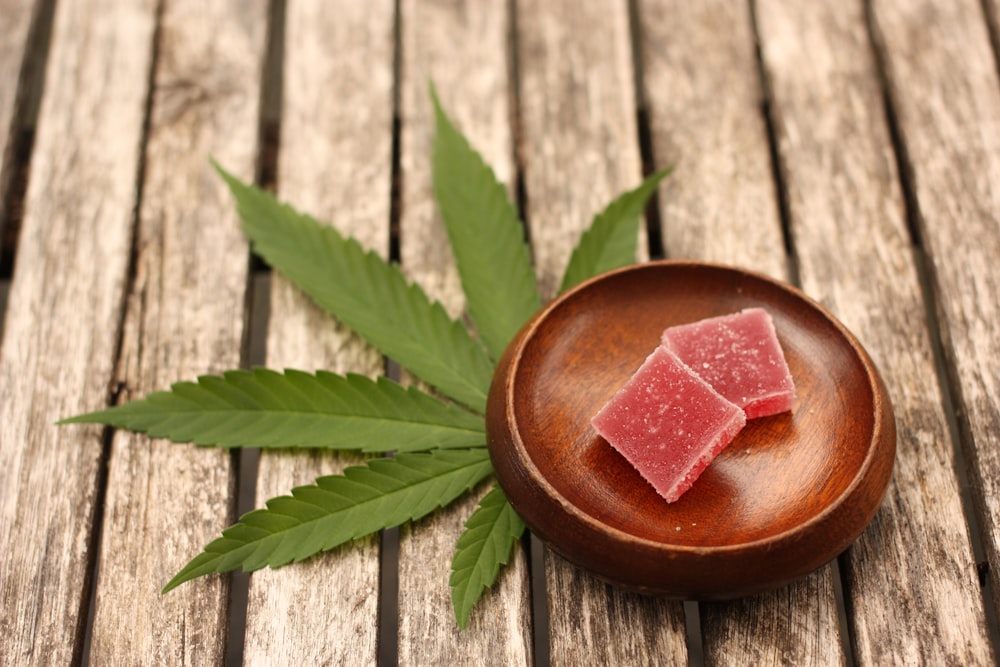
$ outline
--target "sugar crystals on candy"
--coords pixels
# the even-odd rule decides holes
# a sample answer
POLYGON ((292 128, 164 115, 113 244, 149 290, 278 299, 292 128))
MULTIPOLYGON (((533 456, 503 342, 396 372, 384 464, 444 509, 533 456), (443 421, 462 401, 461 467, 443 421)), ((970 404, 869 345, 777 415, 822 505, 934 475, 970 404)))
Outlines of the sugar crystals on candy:
POLYGON ((794 384, 776 334, 771 315, 762 308, 749 308, 737 313, 668 328, 663 332, 662 343, 723 396, 743 409, 748 419, 767 416, 790 410, 795 396, 794 384))
POLYGON ((760 308, 750 308, 737 313, 668 328, 663 332, 661 343, 626 383, 591 420, 594 429, 633 465, 667 502, 673 502, 686 492, 709 464, 737 435, 748 420, 790 410, 795 397, 794 385, 769 313, 760 308))
POLYGON ((724 398, 663 346, 659 346, 601 410, 592 419, 593 426, 612 446, 627 459, 667 502, 674 502, 688 489, 719 452, 729 444, 747 421, 743 410, 724 398))

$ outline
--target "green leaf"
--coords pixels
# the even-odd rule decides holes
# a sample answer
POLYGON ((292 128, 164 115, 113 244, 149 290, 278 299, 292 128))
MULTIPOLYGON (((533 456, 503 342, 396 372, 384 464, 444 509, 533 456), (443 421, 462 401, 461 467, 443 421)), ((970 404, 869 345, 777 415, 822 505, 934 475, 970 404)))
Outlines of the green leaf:
POLYGON ((243 516, 237 524, 223 531, 222 536, 206 546, 204 551, 188 563, 164 588, 166 592, 191 579, 213 572, 226 572, 240 568, 248 572, 267 566, 275 568, 293 561, 299 561, 357 538, 419 518, 451 502, 492 473, 487 449, 437 450, 427 453, 401 454, 393 458, 372 459, 364 466, 347 468, 342 475, 320 477, 315 484, 293 489, 292 494, 267 501, 267 508, 253 511, 243 516))
POLYGON ((457 267, 468 303, 469 314, 488 350, 497 360, 520 328, 541 305, 522 224, 504 186, 496 177, 492 170, 451 122, 442 107, 432 86, 431 92, 436 118, 436 131, 433 149, 433 179, 436 198, 456 260, 457 267))
POLYGON ((450 318, 440 303, 431 301, 419 286, 408 282, 397 266, 388 263, 374 252, 366 252, 355 239, 344 237, 332 227, 322 225, 309 216, 298 212, 261 189, 243 183, 216 165, 236 199, 244 230, 254 249, 267 263, 285 275, 323 308, 390 357, 449 397, 483 413, 493 369, 489 355, 461 323, 450 318))
POLYGON ((183 442, 224 447, 300 447, 361 450, 366 452, 413 451, 435 448, 460 448, 482 446, 485 441, 483 419, 413 388, 405 388, 385 378, 374 380, 357 374, 344 376, 322 371, 314 375, 289 369, 284 374, 264 369, 228 371, 221 376, 201 376, 197 382, 174 383, 170 391, 150 393, 145 399, 68 419, 62 423, 101 423, 183 442))
POLYGON ((525 529, 525 524, 509 503, 501 488, 497 484, 481 501, 478 507, 465 524, 465 530, 458 540, 452 564, 452 574, 450 578, 453 606, 459 627, 465 629, 473 608, 485 590, 495 582, 501 567, 509 561, 514 544, 519 540, 525 529))
POLYGON ((582 281, 610 270, 634 263, 637 237, 642 214, 648 200, 659 184, 673 169, 667 168, 651 175, 636 188, 619 196, 594 218, 589 228, 581 237, 569 260, 559 292, 566 290, 582 281))

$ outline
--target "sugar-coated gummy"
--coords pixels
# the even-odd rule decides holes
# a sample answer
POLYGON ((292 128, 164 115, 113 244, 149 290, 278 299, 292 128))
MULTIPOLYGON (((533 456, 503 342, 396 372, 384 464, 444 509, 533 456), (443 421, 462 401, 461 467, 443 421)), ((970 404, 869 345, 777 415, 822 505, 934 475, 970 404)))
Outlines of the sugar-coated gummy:
POLYGON ((749 308, 740 312, 667 328, 662 334, 662 344, 727 399, 744 409, 748 420, 791 410, 795 395, 794 384, 770 315, 767 311, 761 308, 749 308))
POLYGON ((724 398, 661 344, 653 351, 633 375, 591 420, 595 430, 632 464, 667 502, 674 502, 688 489, 711 462, 733 439, 746 423, 746 416, 743 410, 724 398))

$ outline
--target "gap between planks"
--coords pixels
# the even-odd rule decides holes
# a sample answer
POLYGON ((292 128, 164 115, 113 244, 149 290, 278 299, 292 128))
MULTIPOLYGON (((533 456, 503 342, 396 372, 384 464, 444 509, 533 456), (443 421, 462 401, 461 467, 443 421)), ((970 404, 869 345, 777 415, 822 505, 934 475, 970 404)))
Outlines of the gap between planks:
MULTIPOLYGON (((1000 621, 992 601, 993 582, 984 546, 984 530, 976 510, 969 476, 972 463, 968 458, 964 438, 971 438, 970 434, 963 434, 956 416, 961 408, 961 385, 956 370, 947 364, 942 322, 938 314, 942 311, 933 265, 925 251, 912 162, 903 139, 895 104, 890 93, 886 46, 878 28, 871 3, 867 1, 864 6, 866 27, 881 89, 884 112, 904 202, 904 217, 911 244, 914 264, 925 309, 926 326, 950 441, 952 445, 956 473, 960 486, 961 504, 971 540, 973 553, 977 566, 987 628, 995 659, 1000 665, 1000 621)), ((1000 73, 1000 39, 995 28, 992 5, 986 0, 980 0, 995 65, 1000 73)))
MULTIPOLYGON (((33 10, 25 42, 25 53, 17 76, 12 113, 8 127, 0 127, 0 132, 9 132, 5 154, 0 150, 0 341, 3 334, 8 295, 15 262, 25 194, 27 190, 31 158, 51 39, 55 5, 55 0, 41 0, 33 10)), ((0 146, 5 145, 1 137, 0 146)))
MULTIPOLYGON (((776 126, 773 114, 773 91, 761 46, 762 42, 759 26, 756 0, 749 0, 748 7, 750 24, 754 42, 754 53, 760 88, 761 107, 760 112, 765 126, 772 174, 786 258, 789 282, 798 287, 802 286, 798 260, 792 232, 792 217, 789 204, 788 189, 782 169, 776 126)), ((838 571, 836 579, 838 587, 841 584, 838 571)), ((842 604, 838 609, 843 612, 842 604)))
MULTIPOLYGON (((121 294, 122 302, 117 310, 121 318, 116 329, 117 333, 113 356, 113 378, 121 377, 118 372, 122 360, 128 295, 132 293, 136 276, 137 240, 143 201, 147 153, 154 94, 154 84, 160 52, 163 5, 161 1, 156 7, 148 68, 146 75, 146 87, 137 168, 135 176, 135 202, 131 219, 132 237, 128 260, 125 284, 121 294)), ((108 476, 111 463, 112 443, 116 429, 105 425, 102 435, 102 447, 96 489, 94 523, 89 537, 90 541, 86 592, 82 601, 81 616, 83 620, 80 640, 75 644, 79 647, 81 664, 88 666, 96 615, 96 607, 108 489, 108 476)), ((109 395, 106 402, 108 406, 118 405, 123 387, 117 384, 109 387, 109 395)), ((55 6, 54 0, 50 12, 47 39, 51 37, 55 6)), ((44 74, 42 74, 39 86, 44 85, 44 74)))
MULTIPOLYGON (((641 171, 643 179, 648 178, 657 168, 653 143, 653 134, 644 87, 645 67, 642 56, 640 11, 637 0, 628 0, 628 18, 635 100, 637 137, 641 163, 641 171)), ((650 196, 644 212, 647 250, 650 260, 665 259, 665 246, 660 216, 660 196, 658 187, 650 196)), ((659 165, 661 169, 669 165, 659 165)))
MULTIPOLYGON (((920 251, 921 241, 913 220, 915 213, 912 209, 912 187, 906 167, 906 159, 896 133, 892 108, 887 98, 886 110, 893 132, 895 155, 900 164, 900 176, 907 199, 907 218, 910 222, 916 260, 921 276, 921 284, 928 307, 928 329, 932 332, 935 357, 943 392, 949 404, 947 414, 951 415, 954 406, 950 384, 942 358, 939 322, 935 317, 934 305, 936 297, 927 274, 928 269, 920 251)), ((769 95, 767 89, 766 74, 758 52, 758 63, 761 68, 763 98, 762 113, 767 123, 769 144, 771 148, 778 199, 782 206, 781 214, 789 256, 794 261, 794 248, 788 235, 786 201, 778 164, 772 122, 768 106, 769 95)), ((390 664, 395 656, 395 647, 386 646, 383 653, 383 642, 394 641, 395 615, 395 592, 391 584, 384 584, 381 591, 384 596, 380 610, 380 664, 390 664)), ((957 426, 951 418, 949 424, 956 447, 956 455, 962 469, 958 471, 963 480, 963 502, 972 533, 976 541, 976 559, 983 561, 980 530, 970 504, 968 485, 965 479, 965 457, 960 446, 957 426)), ((250 365, 255 364, 254 345, 267 335, 265 312, 263 323, 259 322, 258 292, 264 295, 263 302, 266 303, 267 285, 267 272, 256 272, 254 283, 255 304, 251 309, 254 324, 251 328, 250 348, 247 359, 250 365)), ((636 107, 640 135, 638 139, 642 150, 644 176, 651 172, 652 164, 648 120, 644 115, 644 106, 641 97, 642 86, 636 85, 639 96, 636 107)), ((685 609, 688 620, 689 653, 694 657, 700 644, 700 628, 696 603, 686 603, 685 609)), ((262 148, 262 161, 259 176, 260 181, 273 180, 276 176, 276 150, 268 152, 268 141, 262 148)), ((251 455, 241 460, 240 497, 244 497, 245 487, 250 486, 249 502, 252 503, 252 487, 255 476, 251 455)), ((394 568, 397 563, 391 545, 394 539, 398 542, 398 533, 387 531, 383 536, 383 548, 391 546, 383 555, 383 580, 387 579, 387 568, 394 568)), ((539 616, 545 613, 544 590, 533 587, 533 598, 535 618, 535 627, 547 627, 539 616)), ((535 655, 537 664, 545 664, 547 660, 547 648, 544 635, 535 634, 535 655)), ((394 206, 391 223, 394 227, 391 239, 398 249, 398 201, 395 196, 398 191, 394 177, 394 206)), ((518 203, 523 212, 525 206, 521 165, 518 159, 516 166, 518 203)), ((0 275, 0 327, 2 327, 2 315, 9 275, 0 275)), ((231 624, 231 645, 242 647, 242 634, 237 622, 231 624)), ((992 606, 986 603, 991 633, 995 642, 997 635, 997 620, 991 612, 992 606)), ((530 562, 533 581, 541 571, 542 559, 533 557, 530 562)), ((646 224, 659 235, 659 220, 648 214, 646 224)), ((398 145, 399 131, 399 118, 396 114, 394 126, 394 145, 398 145)), ((650 253, 663 246, 650 233, 650 253)), ((234 621, 241 612, 245 617, 245 597, 242 612, 237 609, 238 605, 234 603, 231 617, 234 621)), ((642 77, 640 56, 635 53, 636 77, 642 77)), ((542 554, 539 545, 532 541, 532 553, 542 554)), ((30 158, 30 135, 26 140, 27 149, 25 159, 30 158)), ((4 243, 5 252, 10 252, 13 260, 13 246, 4 243)), ((518 102, 515 77, 513 100, 516 107, 518 102)), ((394 154, 393 165, 394 171, 398 169, 398 154, 394 154)), ((274 0, 273 5, 284 8, 284 0, 274 0)), ((9 264, 6 259, 0 265, 6 271, 9 264)), ((838 605, 840 613, 844 613, 842 599, 838 605)), ((654 214, 659 208, 654 205, 649 208, 654 214)), ((637 30, 637 19, 633 17, 633 28, 637 30)), ((396 77, 397 91, 399 84, 399 74, 397 70, 396 77)), ((515 108, 514 115, 516 129, 518 116, 515 108)), ((635 1, 630 1, 630 9, 634 11, 635 1)), ((516 33, 512 32, 511 39, 516 41, 516 33)), ((990 584, 990 577, 986 575, 986 585, 990 584)), ((876 47, 875 51, 881 60, 882 56, 876 47)), ((241 501, 241 513, 250 507, 243 507, 241 501)), ((633 32, 633 47, 637 40, 633 32)), ((516 44, 511 51, 516 54, 516 44)), ((515 142, 519 138, 515 131, 515 142)), ((387 370, 391 375, 391 364, 387 370)), ((848 628, 844 627, 846 638, 848 628)), ((26 171, 27 162, 23 164, 26 171)))
MULTIPOLYGON (((748 0, 748 14, 754 42, 754 53, 760 88, 760 112, 764 123, 780 224, 785 251, 789 282, 797 287, 802 287, 798 256, 792 232, 792 216, 789 202, 788 187, 783 173, 773 106, 774 94, 763 52, 756 0, 748 0)), ((840 631, 841 649, 848 665, 856 664, 853 650, 852 629, 847 608, 842 570, 839 556, 831 562, 835 604, 840 631)))
MULTIPOLYGON (((263 362, 262 346, 267 334, 267 305, 269 289, 269 275, 266 269, 258 269, 253 275, 250 334, 245 358, 249 367, 263 362)), ((230 649, 226 662, 238 665, 242 660, 242 646, 245 627, 247 575, 235 574, 234 578, 230 616, 230 649)), ((380 614, 380 664, 392 664, 396 655, 394 630, 397 626, 396 621, 395 591, 392 583, 383 583, 381 591, 383 598, 380 614)), ((278 140, 280 117, 271 117, 262 123, 261 161, 258 173, 258 183, 266 188, 276 180, 278 140)), ((239 514, 252 509, 256 472, 256 450, 246 450, 240 461, 239 514)), ((535 655, 537 664, 546 664, 548 657, 545 616, 546 608, 543 586, 533 587, 535 622, 535 655)), ((277 67, 269 70, 264 87, 278 90, 277 97, 280 103, 280 45, 275 46, 282 38, 279 25, 284 9, 284 0, 274 0, 271 5, 276 11, 272 15, 272 50, 277 67)), ((637 85, 636 109, 639 133, 637 140, 642 148, 643 172, 646 176, 653 170, 650 131, 641 97, 642 86, 637 85)), ((699 663, 701 641, 697 602, 687 602, 685 608, 688 624, 689 652, 695 664, 699 663)), ((388 546, 382 557, 383 582, 394 581, 391 570, 397 565, 398 545, 398 531, 386 531, 383 535, 383 547, 388 546)), ((650 230, 650 253, 654 254, 663 245, 655 241, 660 238, 658 207, 654 198, 647 210, 647 223, 650 230)), ((394 125, 394 193, 397 193, 399 122, 397 113, 394 125)), ((543 558, 531 558, 532 580, 544 581, 543 558)), ((398 249, 398 202, 394 200, 392 244, 398 249)), ((518 200, 524 212, 523 172, 517 164, 518 200)), ((637 80, 642 76, 639 52, 635 48, 634 53, 637 80)), ((541 556, 540 544, 533 539, 532 553, 541 556)), ((515 77, 514 86, 514 118, 518 119, 515 77)), ((387 374, 392 375, 392 364, 388 364, 387 374)), ((630 8, 634 10, 636 4, 630 1, 630 8)), ((512 30, 511 40, 517 39, 512 30)), ((763 112, 767 118, 766 102, 763 112)), ((511 51, 516 54, 516 44, 511 51)), ((397 91, 399 81, 397 69, 397 91)))
MULTIPOLYGON (((267 14, 266 52, 262 74, 260 97, 260 114, 258 132, 258 151, 255 180, 261 188, 273 192, 278 179, 278 154, 280 147, 281 109, 283 86, 282 70, 284 49, 285 0, 269 0, 267 14)), ((262 366, 266 363, 267 339, 270 313, 271 289, 271 270, 253 253, 248 257, 250 279, 246 307, 248 322, 241 356, 247 369, 262 366)), ((228 616, 228 632, 225 659, 226 667, 237 667, 243 665, 249 595, 249 574, 236 570, 231 576, 228 616)), ((244 448, 235 452, 237 473, 236 518, 254 509, 260 456, 260 448, 244 448)))

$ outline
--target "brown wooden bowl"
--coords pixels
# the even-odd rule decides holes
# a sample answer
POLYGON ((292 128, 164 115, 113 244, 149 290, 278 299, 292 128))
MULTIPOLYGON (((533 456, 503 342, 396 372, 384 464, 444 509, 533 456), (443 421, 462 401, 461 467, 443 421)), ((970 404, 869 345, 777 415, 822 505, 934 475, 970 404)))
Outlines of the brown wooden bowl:
POLYGON ((585 282, 545 306, 512 341, 496 370, 487 408, 488 444, 498 479, 513 506, 537 535, 564 558, 612 583, 641 591, 691 599, 725 599, 750 594, 781 585, 812 571, 834 558, 856 539, 875 514, 890 481, 897 437, 890 399, 874 365, 859 343, 830 313, 796 289, 757 274, 725 266, 692 262, 662 261, 631 266, 585 282), (751 421, 679 500, 668 505, 627 461, 593 430, 590 419, 657 345, 665 327, 732 312, 758 305, 771 312, 798 394, 792 412, 751 421))

